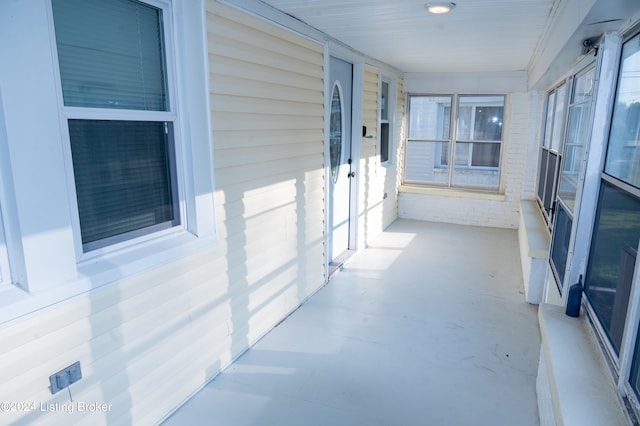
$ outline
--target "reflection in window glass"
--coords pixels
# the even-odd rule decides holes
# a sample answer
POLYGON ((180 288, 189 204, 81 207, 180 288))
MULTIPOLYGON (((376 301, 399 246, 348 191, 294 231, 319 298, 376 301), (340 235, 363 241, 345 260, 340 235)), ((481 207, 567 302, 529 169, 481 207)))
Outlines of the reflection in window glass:
POLYGON ((569 108, 569 113, 566 143, 564 150, 564 157, 558 190, 558 196, 566 205, 571 215, 574 213, 578 184, 584 164, 585 147, 587 142, 591 107, 591 96, 593 88, 596 67, 592 67, 576 76, 574 86, 573 94, 569 108))
POLYGON ((407 143, 405 166, 405 180, 409 182, 427 182, 440 185, 447 184, 449 177, 449 149, 450 141, 452 96, 411 96, 409 100, 410 115, 409 122, 409 137, 407 143))
POLYGON ((497 189, 499 182, 499 169, 501 154, 505 96, 497 95, 423 96, 416 95, 409 98, 409 125, 405 163, 405 181, 435 183, 439 185, 477 187, 484 189, 497 189), (455 131, 451 127, 452 122, 456 122, 455 131), (456 109, 452 111, 452 105, 457 105, 456 109), (449 137, 455 137, 455 141, 450 140, 449 137))
POLYGON ((381 82, 380 99, 380 133, 379 137, 380 149, 380 162, 383 163, 389 161, 390 150, 389 143, 390 126, 389 119, 389 109, 390 105, 389 98, 389 83, 384 81, 381 82))
POLYGON ((545 133, 544 137, 543 146, 550 149, 551 143, 551 139, 553 119, 553 115, 555 104, 556 93, 553 92, 549 94, 547 102, 547 109, 545 123, 545 133))
POLYGON ((606 161, 605 172, 634 186, 640 187, 640 127, 640 78, 640 34, 623 45, 621 67, 619 75, 618 88, 613 113, 611 129, 606 161))
POLYGON ((389 160, 389 135, 390 131, 389 127, 389 123, 381 123, 380 146, 380 162, 383 163, 389 160))
POLYGON ((452 101, 450 96, 431 97, 423 96, 410 97, 410 111, 409 138, 414 139, 437 140, 448 140, 450 136, 450 121, 451 105, 452 101))
POLYGON ((473 144, 469 143, 456 143, 455 164, 457 166, 469 166, 471 161, 470 162, 471 156, 471 149, 473 144))
POLYGON ((472 158, 472 166, 483 167, 496 168, 499 166, 500 152, 500 144, 496 143, 475 143, 474 146, 472 158))
POLYGON ((0 208, 0 283, 9 283, 11 278, 9 272, 8 255, 5 243, 4 228, 4 224, 2 216, 2 211, 0 208))
POLYGON ((551 145, 550 147, 553 151, 560 152, 562 139, 562 132, 564 121, 566 97, 566 84, 564 84, 556 90, 556 99, 554 116, 553 123, 553 129, 551 137, 551 145))
POLYGON ((499 182, 499 175, 498 170, 500 157, 503 121, 504 107, 504 96, 460 96, 457 120, 457 134, 455 148, 455 166, 453 174, 453 185, 460 185, 497 187, 499 182))
POLYGON ((473 108, 469 106, 460 105, 458 110, 457 129, 457 135, 458 140, 472 140, 472 122, 473 108))
POLYGON ((577 77, 575 81, 573 92, 573 98, 572 103, 578 103, 592 99, 591 98, 593 93, 595 78, 595 67, 592 67, 577 77))
MULTIPOLYGON (((503 114, 504 106, 488 106, 484 107, 475 107, 474 128, 474 135, 473 140, 496 141, 500 141, 502 136, 503 114)), ((501 98, 498 102, 503 102, 501 98)), ((463 138, 459 137, 457 138, 460 140, 463 138)))
POLYGON ((168 113, 170 109, 164 34, 164 21, 162 9, 133 0, 53 0, 52 5, 61 87, 65 107, 77 107, 66 111, 82 245, 85 252, 180 225, 174 142, 174 115, 168 113), (116 110, 120 120, 113 120, 113 114, 105 113, 105 109, 116 110), (142 115, 140 111, 151 111, 155 113, 142 115), (144 116, 150 121, 139 121, 144 116))
POLYGON ((544 211, 547 222, 550 227, 553 220, 552 207, 555 200, 559 172, 558 167, 560 160, 560 154, 557 149, 558 143, 552 143, 555 137, 559 137, 558 131, 561 127, 557 120, 558 116, 562 118, 563 114, 558 113, 557 108, 563 108, 564 98, 562 94, 565 88, 565 84, 548 93, 546 112, 544 138, 542 144, 540 166, 538 173, 538 182, 537 191, 538 199, 544 211))
POLYGON ((640 326, 638 329, 638 334, 636 338, 636 341, 632 366, 629 378, 629 381, 634 392, 636 396, 636 398, 640 399, 640 326))
POLYGON ((572 213, 575 208, 575 202, 578 182, 582 168, 587 134, 587 126, 589 118, 590 104, 586 103, 571 108, 570 113, 566 147, 559 188, 559 196, 567 205, 572 213))
MULTIPOLYGON (((544 200, 544 197, 546 186, 547 170, 548 166, 549 150, 543 149, 541 153, 540 166, 538 176, 538 180, 537 193, 538 197, 541 201, 544 200)), ((546 205, 545 208, 546 211, 546 205)))
POLYGON ((603 180, 600 195, 585 285, 585 291, 591 305, 616 351, 619 351, 623 332, 636 257, 636 251, 640 237, 640 200, 628 193, 603 180))
POLYGON ((389 84, 383 81, 381 84, 381 93, 380 106, 381 120, 385 121, 389 119, 388 113, 389 99, 389 84))
POLYGON ((544 193, 543 204, 544 208, 549 214, 553 204, 555 197, 554 191, 559 172, 558 167, 559 156, 554 153, 549 151, 547 160, 546 181, 548 185, 544 193))
POLYGON ((333 183, 335 183, 337 180, 340 163, 343 140, 342 113, 342 102, 339 88, 336 84, 334 87, 331 104, 330 125, 330 165, 333 183))
POLYGON ((87 120, 69 120, 69 132, 74 170, 79 215, 83 244, 87 250, 99 247, 124 239, 123 235, 140 235, 177 225, 179 221, 175 178, 175 164, 172 153, 172 127, 162 122, 87 120))
POLYGON ((64 103, 67 106, 140 110, 168 111, 167 81, 162 31, 162 10, 131 0, 102 1, 98 0, 54 0, 53 7, 57 46, 64 103))
POLYGON ((442 142, 408 141, 406 150, 405 173, 405 181, 410 182, 431 182, 445 184, 448 180, 448 162, 449 142, 442 142))
POLYGON ((558 203, 557 213, 552 243, 550 259, 553 267, 558 277, 558 283, 560 289, 564 280, 565 272, 571 233, 572 221, 565 210, 562 204, 558 203))
POLYGON ((500 144, 496 143, 474 143, 458 142, 456 145, 455 165, 458 166, 497 168, 499 166, 500 150, 500 144))

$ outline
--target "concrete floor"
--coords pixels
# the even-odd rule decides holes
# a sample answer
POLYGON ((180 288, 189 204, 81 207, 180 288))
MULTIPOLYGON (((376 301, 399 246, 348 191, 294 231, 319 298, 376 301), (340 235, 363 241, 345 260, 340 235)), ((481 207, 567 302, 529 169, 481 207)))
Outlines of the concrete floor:
POLYGON ((366 250, 355 254, 323 289, 184 405, 165 422, 165 426, 182 425, 279 425, 368 425, 539 425, 535 388, 540 339, 535 306, 525 304, 519 258, 517 235, 515 231, 398 220, 366 250))

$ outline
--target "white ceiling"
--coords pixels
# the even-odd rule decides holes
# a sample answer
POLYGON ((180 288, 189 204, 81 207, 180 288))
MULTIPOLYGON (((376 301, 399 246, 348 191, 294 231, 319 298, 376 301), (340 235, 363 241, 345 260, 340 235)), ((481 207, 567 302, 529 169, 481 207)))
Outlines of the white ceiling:
POLYGON ((406 72, 489 71, 517 71, 526 69, 546 26, 555 0, 455 0, 457 6, 451 13, 443 15, 428 14, 424 7, 425 0, 265 0, 266 3, 345 43, 355 49, 406 72))
MULTIPOLYGON (((582 28, 582 33, 575 37, 582 37, 591 30, 603 31, 615 28, 630 10, 637 11, 640 7, 640 0, 454 0, 457 6, 451 13, 444 15, 430 15, 424 8, 425 0, 262 0, 267 4, 309 25, 367 55, 405 72, 466 72, 525 71, 530 69, 534 59, 542 53, 559 10, 568 4, 576 7, 574 28, 582 28), (611 23, 590 27, 593 23, 613 19, 611 23)), ((578 43, 574 57, 579 52, 581 39, 573 43, 578 43)))

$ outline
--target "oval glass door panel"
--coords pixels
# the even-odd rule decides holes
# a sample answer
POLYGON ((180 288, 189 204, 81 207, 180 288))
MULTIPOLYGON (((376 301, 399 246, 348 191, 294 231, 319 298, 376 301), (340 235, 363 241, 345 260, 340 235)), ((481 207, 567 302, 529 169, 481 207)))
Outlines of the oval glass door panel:
POLYGON ((343 138, 342 100, 338 83, 334 85, 331 103, 330 126, 330 164, 333 183, 335 184, 337 180, 342 150, 343 138))

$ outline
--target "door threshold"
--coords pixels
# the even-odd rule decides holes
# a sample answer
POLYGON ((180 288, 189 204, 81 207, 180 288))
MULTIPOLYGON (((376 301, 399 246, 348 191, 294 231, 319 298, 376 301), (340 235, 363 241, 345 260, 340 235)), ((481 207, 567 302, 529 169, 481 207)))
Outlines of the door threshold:
POLYGON ((343 252, 339 255, 334 258, 329 264, 329 272, 328 274, 330 279, 336 272, 342 269, 343 265, 347 262, 356 251, 357 250, 352 250, 348 249, 343 252))

